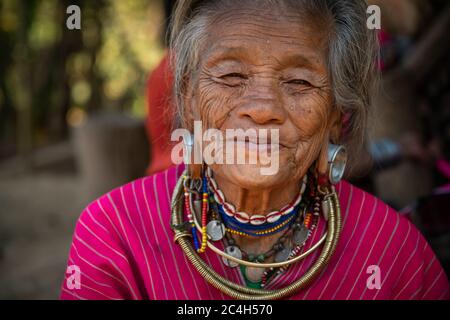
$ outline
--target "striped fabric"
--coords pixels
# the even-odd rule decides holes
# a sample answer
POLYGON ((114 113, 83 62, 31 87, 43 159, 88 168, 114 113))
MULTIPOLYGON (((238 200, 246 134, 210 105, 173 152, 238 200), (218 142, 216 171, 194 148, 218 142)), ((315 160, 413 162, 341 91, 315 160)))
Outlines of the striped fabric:
MULTIPOLYGON (((115 190, 89 205, 82 214, 76 226, 68 261, 68 271, 62 285, 61 299, 229 299, 225 295, 208 284, 189 263, 178 245, 173 242, 173 234, 169 226, 170 214, 170 201, 173 189, 184 167, 178 166, 158 174, 135 181, 115 190), (80 286, 73 286, 73 274, 71 266, 77 266, 80 273, 80 286)), ((379 200, 346 182, 337 185, 343 217, 343 232, 335 254, 322 274, 307 288, 299 292, 290 299, 447 299, 449 286, 447 278, 439 262, 424 238, 412 224, 379 200), (372 266, 377 266, 381 288, 366 285, 373 282, 372 266)), ((268 289, 280 288, 300 277, 312 264, 319 254, 319 249, 312 255, 269 282, 268 289)), ((225 266, 217 255, 208 249, 203 256, 206 262, 225 278, 243 285, 244 280, 238 268, 231 269, 225 266)), ((306 250, 321 237, 326 228, 325 220, 319 220, 318 228, 304 248, 306 250)))

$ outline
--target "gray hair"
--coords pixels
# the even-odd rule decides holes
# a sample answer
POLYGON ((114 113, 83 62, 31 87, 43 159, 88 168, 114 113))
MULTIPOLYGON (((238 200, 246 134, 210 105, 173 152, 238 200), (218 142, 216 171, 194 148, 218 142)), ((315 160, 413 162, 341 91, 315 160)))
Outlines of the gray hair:
MULTIPOLYGON (((303 10, 308 14, 317 17, 331 18, 331 30, 329 48, 328 67, 334 101, 335 105, 345 117, 344 133, 341 143, 347 146, 350 157, 357 157, 365 143, 367 125, 372 102, 372 94, 378 79, 378 75, 376 66, 379 54, 376 31, 367 29, 366 1, 360 0, 251 0, 259 5, 282 5, 303 10)), ((174 100, 181 125, 185 125, 184 120, 184 98, 188 91, 187 85, 198 70, 199 62, 199 55, 210 19, 220 14, 220 7, 236 1, 230 0, 179 0, 172 21, 170 40, 173 60, 174 82, 174 100)))

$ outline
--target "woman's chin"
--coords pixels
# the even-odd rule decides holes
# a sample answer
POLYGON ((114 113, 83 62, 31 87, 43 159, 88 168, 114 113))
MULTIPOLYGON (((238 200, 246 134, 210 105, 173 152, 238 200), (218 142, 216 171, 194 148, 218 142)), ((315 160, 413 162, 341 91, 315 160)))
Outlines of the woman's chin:
POLYGON ((268 188, 285 183, 287 179, 292 179, 292 174, 291 174, 282 168, 271 168, 267 166, 258 164, 238 164, 228 165, 224 165, 216 166, 213 170, 234 184, 247 189, 263 189, 268 188))

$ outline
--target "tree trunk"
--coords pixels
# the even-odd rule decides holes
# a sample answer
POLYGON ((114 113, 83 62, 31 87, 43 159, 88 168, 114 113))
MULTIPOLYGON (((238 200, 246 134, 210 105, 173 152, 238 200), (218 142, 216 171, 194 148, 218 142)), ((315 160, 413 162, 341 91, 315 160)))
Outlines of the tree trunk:
POLYGON ((121 115, 97 115, 89 118, 81 125, 73 129, 73 138, 77 163, 82 175, 83 193, 91 200, 112 189, 131 181, 144 175, 149 159, 149 143, 146 136, 144 123, 145 122, 121 115))

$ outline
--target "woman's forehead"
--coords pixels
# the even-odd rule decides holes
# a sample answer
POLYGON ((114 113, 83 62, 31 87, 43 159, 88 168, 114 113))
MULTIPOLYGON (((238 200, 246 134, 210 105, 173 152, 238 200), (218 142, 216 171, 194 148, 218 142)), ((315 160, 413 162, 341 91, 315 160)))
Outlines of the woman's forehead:
POLYGON ((280 67, 293 67, 304 68, 316 71, 325 71, 326 62, 322 51, 301 46, 287 45, 291 47, 286 50, 284 50, 275 43, 270 44, 266 47, 255 48, 255 46, 247 42, 243 46, 236 43, 231 43, 221 42, 220 45, 212 47, 206 52, 202 60, 207 65, 213 66, 225 62, 234 62, 238 63, 242 62, 252 64, 264 63, 265 62, 275 64, 280 67))
POLYGON ((282 65, 304 66, 322 69, 326 64, 327 41, 328 37, 322 30, 316 29, 309 24, 300 20, 290 21, 274 20, 272 24, 263 23, 239 16, 232 20, 228 19, 227 24, 219 23, 210 26, 203 53, 201 57, 204 63, 215 63, 225 60, 234 60, 252 62, 272 61, 282 65))
POLYGON ((275 6, 270 6, 263 9, 252 8, 252 9, 235 7, 229 8, 223 11, 216 12, 209 20, 209 28, 211 33, 221 33, 231 35, 236 34, 242 37, 248 36, 253 38, 256 32, 261 37, 274 37, 278 38, 282 41, 289 42, 294 41, 298 37, 305 36, 312 41, 312 35, 316 38, 321 35, 329 33, 331 25, 324 23, 323 16, 308 14, 299 9, 288 11, 287 9, 281 10, 275 6))
POLYGON ((330 25, 325 25, 319 17, 313 17, 300 10, 294 11, 282 10, 276 7, 272 8, 268 7, 261 9, 257 8, 249 9, 247 4, 240 8, 236 7, 229 8, 223 11, 217 12, 215 16, 209 19, 206 43, 205 48, 209 51, 217 50, 220 51, 227 47, 234 50, 228 52, 245 51, 246 48, 255 50, 255 47, 263 50, 286 51, 287 55, 293 52, 304 52, 304 55, 309 56, 319 55, 328 48, 327 47, 330 31, 330 25))

